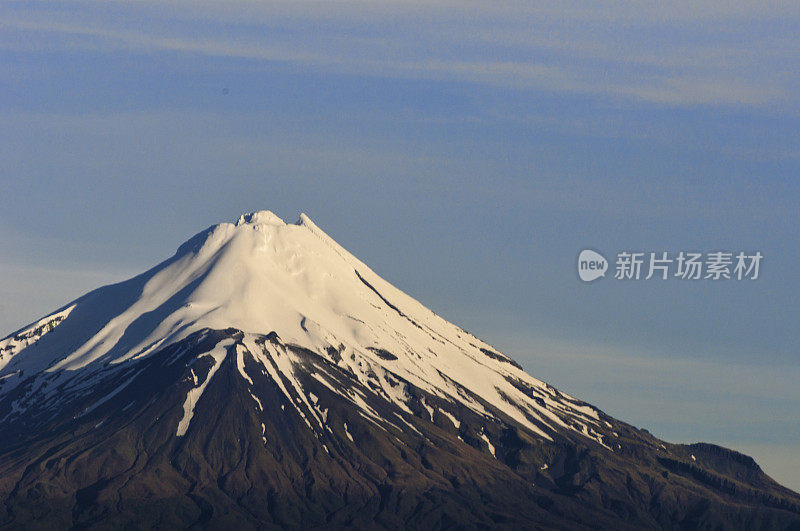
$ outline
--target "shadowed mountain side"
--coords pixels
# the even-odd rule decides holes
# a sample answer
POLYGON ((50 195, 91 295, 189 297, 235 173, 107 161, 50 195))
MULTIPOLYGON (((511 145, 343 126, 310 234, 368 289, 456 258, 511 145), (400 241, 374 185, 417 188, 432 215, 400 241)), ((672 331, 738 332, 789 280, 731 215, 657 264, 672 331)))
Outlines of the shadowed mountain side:
MULTIPOLYGON (((186 526, 255 528, 271 525, 282 527, 345 526, 399 528, 462 527, 515 527, 535 523, 554 528, 633 528, 667 526, 739 528, 746 525, 782 529, 800 522, 800 498, 775 484, 746 456, 711 445, 665 445, 647 433, 610 419, 626 450, 614 452, 572 434, 547 443, 512 425, 486 423, 486 419, 463 410, 458 428, 446 415, 431 414, 422 406, 410 414, 376 395, 367 398, 372 409, 399 428, 356 414, 348 402, 315 379, 314 374, 336 374, 336 384, 360 387, 359 383, 328 360, 303 350, 305 373, 301 384, 324 405, 325 423, 310 428, 299 415, 286 413, 293 407, 274 380, 263 372, 253 356, 243 355, 244 368, 254 383, 242 380, 235 360, 240 331, 230 330, 197 335, 148 357, 135 375, 119 374, 75 402, 42 430, 4 431, 0 437, 0 507, 5 525, 114 528, 134 523, 137 528, 186 526), (175 437, 175 427, 184 414, 183 401, 195 375, 200 379, 212 368, 212 359, 196 357, 226 339, 234 341, 196 406, 191 424, 184 437, 175 437), (79 412, 117 390, 113 398, 88 411, 79 412), (480 434, 490 434, 494 457, 480 434)), ((437 399, 415 388, 417 403, 438 404, 437 399)), ((310 420, 314 407, 303 409, 310 420)))

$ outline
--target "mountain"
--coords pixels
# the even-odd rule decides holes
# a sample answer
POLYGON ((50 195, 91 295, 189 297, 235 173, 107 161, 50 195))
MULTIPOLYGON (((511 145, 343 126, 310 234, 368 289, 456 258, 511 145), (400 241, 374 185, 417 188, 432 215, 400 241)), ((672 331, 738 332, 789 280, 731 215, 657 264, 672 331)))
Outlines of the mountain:
POLYGON ((800 496, 770 480, 750 457, 712 444, 669 444, 527 374, 513 359, 432 312, 378 276, 301 214, 297 224, 287 224, 271 212, 261 211, 211 227, 181 245, 174 256, 135 278, 91 292, 0 341, 0 525, 10 528, 260 528, 520 528, 800 528, 800 496))

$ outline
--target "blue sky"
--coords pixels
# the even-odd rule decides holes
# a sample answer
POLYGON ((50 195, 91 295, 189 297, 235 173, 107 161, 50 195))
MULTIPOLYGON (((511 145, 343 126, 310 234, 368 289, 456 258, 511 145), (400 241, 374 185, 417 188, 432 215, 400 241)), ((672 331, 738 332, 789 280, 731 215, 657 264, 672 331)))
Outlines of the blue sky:
POLYGON ((800 490, 800 375, 798 203, 800 196, 800 7, 797 3, 706 2, 594 3, 308 0, 202 2, 145 0, 136 2, 3 2, 0 14, 0 330, 11 331, 94 287, 130 276, 169 256, 182 241, 208 225, 266 207, 292 222, 302 212, 395 285, 519 360, 529 372, 669 441, 711 441, 751 453, 774 478, 800 490), (577 253, 586 246, 602 251, 759 250, 765 255, 760 279, 753 282, 580 282, 574 270, 577 253))

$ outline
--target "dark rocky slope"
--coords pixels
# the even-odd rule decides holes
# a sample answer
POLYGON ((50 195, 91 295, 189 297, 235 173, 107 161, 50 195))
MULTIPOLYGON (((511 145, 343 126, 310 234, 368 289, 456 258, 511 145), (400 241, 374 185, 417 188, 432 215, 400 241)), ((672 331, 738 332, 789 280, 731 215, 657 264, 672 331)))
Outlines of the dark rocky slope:
MULTIPOLYGON (((430 415, 423 403, 436 405, 439 398, 412 387, 411 413, 401 410, 327 358, 295 346, 304 363, 302 385, 326 407, 326 426, 307 425, 292 409, 286 396, 247 352, 242 358, 253 385, 239 377, 233 345, 200 399, 185 437, 176 437, 175 428, 184 413, 182 403, 194 380, 189 365, 199 378, 212 367, 209 358, 196 358, 225 339, 239 340, 243 334, 233 329, 193 336, 95 382, 86 393, 63 402, 56 414, 44 404, 29 406, 26 415, 4 422, 0 439, 0 522, 5 528, 168 529, 184 528, 237 529, 344 527, 403 529, 413 528, 800 529, 800 496, 772 482, 751 458, 710 444, 672 445, 607 416, 601 417, 618 434, 616 451, 568 431, 547 442, 509 419, 489 420, 461 407, 458 428, 445 414, 430 415), (340 385, 360 389, 371 407, 397 427, 369 420, 312 375, 323 373, 340 385), (493 457, 482 435, 495 442, 493 457), (114 398, 95 405, 116 390, 114 398)), ((37 378, 33 377, 0 402, 0 418, 37 378)), ((281 339, 274 334, 261 339, 281 346, 281 339)))

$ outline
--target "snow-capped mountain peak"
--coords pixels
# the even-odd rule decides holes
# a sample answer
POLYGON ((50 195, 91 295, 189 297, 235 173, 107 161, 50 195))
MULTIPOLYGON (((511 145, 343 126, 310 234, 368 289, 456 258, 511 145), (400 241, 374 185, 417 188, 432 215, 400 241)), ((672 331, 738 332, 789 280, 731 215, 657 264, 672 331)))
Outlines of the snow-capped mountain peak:
POLYGON ((235 225, 238 226, 245 224, 258 225, 258 224, 265 225, 269 225, 282 226, 287 224, 282 219, 271 211, 267 210, 263 210, 244 214, 240 216, 235 225))
POLYGON ((381 278, 304 216, 288 225, 272 212, 260 211, 210 227, 186 241, 172 257, 137 277, 93 291, 0 340, 0 527, 198 527, 381 527, 392 529, 439 527, 657 528, 693 527, 693 523, 723 528, 748 526, 791 528, 800 513, 800 497, 768 479, 751 458, 717 446, 669 444, 613 418, 525 373, 515 361, 434 313, 381 278))
MULTIPOLYGON (((293 373, 301 368, 287 349, 282 354, 290 363, 278 364, 269 361, 282 356, 258 339, 273 333, 281 342, 317 353, 372 387, 401 410, 409 410, 408 385, 464 407, 484 417, 508 417, 548 440, 554 431, 568 428, 604 444, 597 410, 558 391, 522 371, 517 364, 477 338, 441 318, 375 274, 302 214, 296 224, 287 224, 269 210, 242 215, 235 224, 222 223, 205 230, 182 245, 173 257, 132 280, 93 291, 52 316, 53 327, 42 331, 33 346, 11 348, 1 363, 0 377, 8 376, 6 388, 14 385, 12 375, 71 372, 133 363, 203 330, 237 329, 245 334, 239 344, 270 371, 279 371, 275 381, 296 381, 293 373)), ((363 399, 351 394, 348 398, 359 407, 364 407, 363 399)), ((11 344, 7 338, 0 348, 11 344)))

